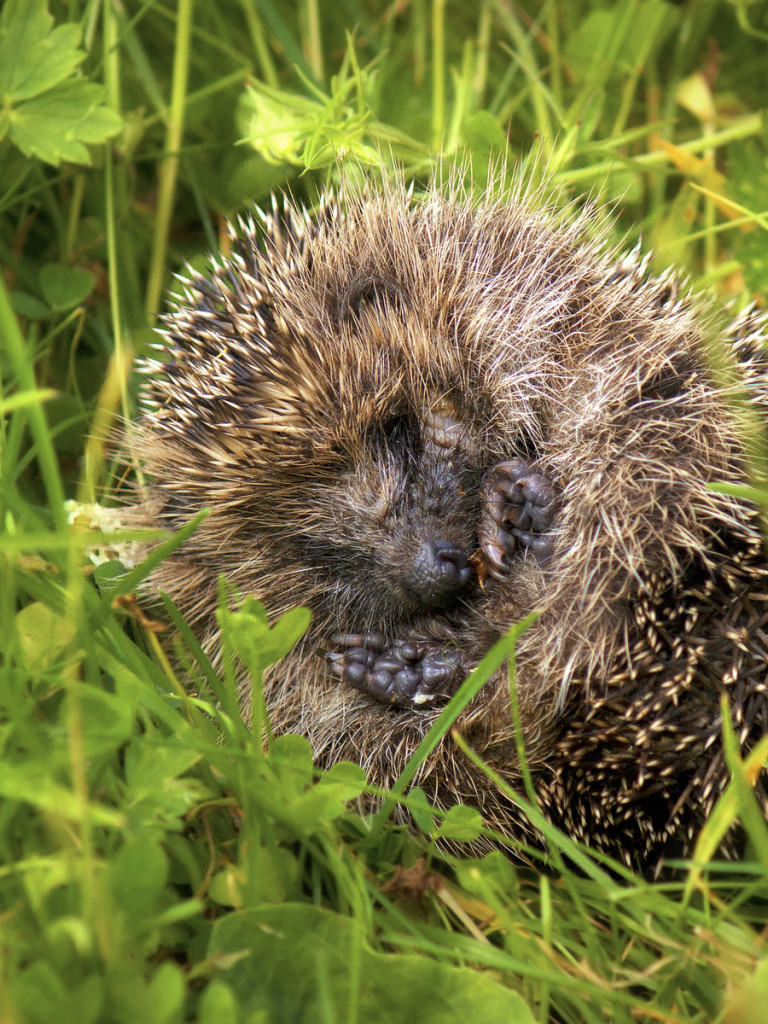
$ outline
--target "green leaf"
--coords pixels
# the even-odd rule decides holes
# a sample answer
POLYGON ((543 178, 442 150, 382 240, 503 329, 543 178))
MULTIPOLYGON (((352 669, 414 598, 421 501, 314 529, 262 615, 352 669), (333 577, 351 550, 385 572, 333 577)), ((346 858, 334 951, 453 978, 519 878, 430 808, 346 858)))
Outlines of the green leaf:
POLYGON ((37 405, 49 401, 58 395, 58 392, 52 389, 35 389, 18 392, 6 398, 0 399, 0 416, 5 416, 17 410, 26 408, 37 405))
POLYGON ((25 667, 33 671, 39 671, 54 664, 63 653, 73 650, 77 634, 75 626, 70 619, 58 615, 41 602, 34 602, 19 611, 16 617, 16 627, 19 635, 25 667))
POLYGON ((166 855, 157 842, 145 835, 141 835, 125 844, 111 861, 109 869, 112 892, 116 905, 132 918, 143 918, 151 913, 162 892, 168 873, 168 864, 166 855))
POLYGON ((298 608, 287 611, 270 629, 267 616, 263 606, 252 598, 247 598, 238 612, 232 612, 225 608, 220 608, 217 614, 221 626, 237 655, 252 673, 256 674, 269 665, 276 663, 291 650, 309 626, 311 614, 307 608, 298 608))
POLYGON ((125 574, 125 568, 121 562, 115 559, 94 566, 92 577, 97 586, 101 592, 109 592, 115 590, 115 581, 120 580, 125 574))
POLYGON ((117 976, 110 987, 110 1012, 101 1018, 119 1024, 133 1024, 139 1020, 144 1024, 181 1024, 186 990, 184 977, 179 967, 170 960, 166 960, 146 981, 140 972, 131 969, 135 962, 132 954, 117 976))
POLYGON ((76 163, 90 164, 90 156, 85 144, 99 144, 122 129, 122 121, 115 112, 104 104, 105 90, 101 85, 80 79, 74 79, 53 90, 22 103, 12 111, 10 134, 12 140, 26 155, 34 155, 47 162, 57 164, 64 160, 76 163))
POLYGON ((763 146, 750 139, 740 144, 735 144, 729 148, 727 166, 728 190, 730 197, 747 208, 756 212, 765 210, 768 203, 768 159, 763 146))
POLYGON ((298 735, 289 733, 275 738, 270 747, 270 758, 272 763, 278 770, 281 776, 286 779, 290 786, 298 792, 302 791, 313 782, 313 760, 311 746, 306 738, 298 735))
POLYGON ((199 752, 183 746, 166 746, 152 745, 146 743, 131 745, 125 755, 125 768, 126 780, 133 797, 158 796, 163 787, 190 769, 200 758, 199 752))
POLYGON ((170 960, 162 964, 150 982, 147 993, 147 1006, 148 1016, 143 1018, 146 1024, 166 1024, 171 1021, 180 1021, 186 990, 186 985, 180 968, 170 960))
POLYGON ((86 805, 70 788, 52 783, 48 767, 33 759, 28 759, 15 764, 5 763, 0 774, 0 796, 15 801, 20 801, 62 819, 82 821, 89 817, 92 824, 113 828, 125 828, 125 816, 110 807, 97 805, 94 801, 86 805))
POLYGON ((455 841, 470 842, 475 840, 480 836, 483 825, 482 817, 477 809, 463 805, 455 805, 450 807, 443 820, 436 831, 436 837, 448 839, 455 841))
POLYGON ((47 263, 40 269, 39 279, 42 293, 46 301, 52 308, 60 311, 69 309, 81 303, 90 293, 94 287, 95 279, 93 274, 81 268, 73 268, 60 263, 47 263))
MULTIPOLYGON (((29 320, 41 320, 51 316, 51 311, 47 305, 34 296, 24 291, 16 290, 12 290, 9 295, 13 309, 17 313, 21 316, 29 320)), ((0 137, 2 133, 2 122, 0 119, 0 137)))
POLYGON ((576 30, 570 34, 565 47, 565 59, 569 68, 577 79, 589 77, 603 56, 610 48, 611 39, 619 21, 620 12, 616 11, 598 9, 591 10, 586 14, 576 30))
POLYGON ((318 784, 319 786, 332 785, 340 788, 344 800, 353 800, 362 793, 367 783, 366 775, 361 766, 352 762, 341 761, 330 767, 321 778, 318 784))
POLYGON ((245 1018, 259 1011, 269 1011, 269 1020, 296 1021, 347 1020, 351 1005, 356 1008, 356 1019, 370 1024, 414 1020, 422 1024, 465 1024, 466 1020, 490 1024, 533 1024, 534 1016, 521 996, 481 973, 468 968, 448 966, 417 955, 375 953, 365 946, 365 931, 361 923, 309 905, 289 903, 281 906, 265 906, 230 914, 214 925, 208 953, 213 959, 246 951, 249 955, 236 960, 226 972, 226 981, 235 995, 245 1018))
POLYGON ((13 104, 40 94, 63 81, 84 59, 85 53, 78 49, 80 26, 73 23, 61 25, 52 31, 53 19, 48 12, 45 0, 6 0, 0 18, 0 97, 13 104))
POLYGON ((243 1019, 239 1013, 236 1001, 229 987, 219 980, 214 980, 206 988, 200 999, 197 1016, 198 1024, 238 1024, 243 1019))
POLYGON ((65 981, 60 978, 48 962, 38 960, 21 973, 13 986, 14 1002, 18 1009, 17 1019, 34 1024, 40 1024, 54 1020, 61 1024, 91 1024, 103 1018, 105 987, 104 979, 94 975, 75 985, 70 977, 65 981))
POLYGON ((623 5, 589 10, 576 30, 569 37, 565 47, 566 63, 577 79, 590 78, 606 60, 613 58, 609 77, 613 78, 634 67, 641 58, 647 59, 647 54, 656 50, 672 32, 679 19, 678 13, 672 5, 661 0, 643 0, 639 3, 630 32, 623 5))
POLYGON ((135 721, 131 708, 113 694, 91 686, 83 686, 79 698, 85 729, 83 740, 84 752, 88 759, 92 761, 111 753, 131 738, 135 731, 135 721))
POLYGON ((412 817, 415 824, 424 834, 429 836, 433 833, 435 826, 434 814, 432 806, 423 790, 419 787, 414 787, 409 791, 408 798, 408 810, 412 817))
POLYGON ((489 890, 495 890, 511 895, 519 891, 520 885, 516 869, 508 858, 499 850, 494 850, 481 859, 462 859, 456 863, 457 876, 461 886, 469 892, 482 898, 486 898, 489 890))

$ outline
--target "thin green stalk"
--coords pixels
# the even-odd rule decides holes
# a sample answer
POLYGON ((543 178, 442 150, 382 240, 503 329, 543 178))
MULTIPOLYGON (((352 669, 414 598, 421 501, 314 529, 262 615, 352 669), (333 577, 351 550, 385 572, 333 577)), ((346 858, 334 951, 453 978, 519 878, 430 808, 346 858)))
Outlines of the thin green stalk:
POLYGON ((424 8, 425 0, 412 0, 413 52, 413 78, 414 84, 418 85, 423 82, 426 74, 427 48, 426 14, 424 8))
POLYGON ((322 83, 324 79, 323 58, 318 0, 304 0, 304 12, 306 20, 307 36, 305 51, 312 71, 318 83, 322 83))
POLYGON ((445 0, 433 0, 432 9, 432 122, 431 139, 433 149, 439 150, 442 142, 445 129, 445 0))
MULTIPOLYGON (((540 917, 541 923, 541 939, 547 951, 551 948, 552 938, 552 903, 549 876, 541 875, 539 880, 541 911, 540 917)), ((539 989, 539 1019, 542 1024, 546 1024, 550 1019, 551 986, 549 982, 542 980, 539 989)))
POLYGON ((81 211, 85 185, 85 172, 80 171, 76 174, 73 181, 72 192, 70 197, 66 230, 62 258, 65 263, 70 261, 77 234, 77 230, 81 211))
MULTIPOLYGON (((110 294, 110 316, 115 360, 118 367, 127 366, 126 347, 123 335, 122 322, 121 284, 122 276, 118 253, 116 218, 114 161, 111 147, 105 147, 104 161, 105 183, 105 224, 108 274, 110 294)), ((104 24, 103 35, 104 57, 104 79, 109 103, 116 112, 120 114, 120 92, 119 56, 117 48, 117 26, 110 0, 104 0, 104 24)), ((128 416, 126 380, 121 378, 120 387, 123 415, 128 416)))
MULTIPOLYGON (((56 529, 62 531, 67 531, 67 519, 64 503, 65 498, 56 455, 41 400, 27 406, 26 416, 36 449, 40 470, 56 529)), ((16 377, 18 390, 33 392, 37 390, 33 361, 15 316, 4 284, 0 275, 0 336, 3 342, 3 350, 16 377)))
POLYGON ((474 48, 471 40, 467 40, 464 47, 461 72, 455 79, 455 85, 452 108, 452 114, 443 132, 442 147, 443 152, 453 153, 458 145, 461 132, 461 126, 464 119, 472 110, 472 92, 474 48))
POLYGON ((481 109, 484 105, 488 76, 488 62, 490 46, 491 26, 491 8, 486 2, 482 4, 478 27, 476 53, 476 63, 473 84, 473 110, 481 109))
POLYGON ((550 88, 559 106, 563 104, 563 81, 560 45, 559 18, 559 5, 552 1, 547 9, 546 22, 546 27, 549 44, 550 66, 550 88))
POLYGON ((591 95, 596 90, 605 87, 625 39, 636 23, 639 0, 625 0, 610 40, 605 49, 595 49, 589 70, 576 97, 569 109, 569 114, 572 119, 578 119, 591 95))
POLYGON ((190 45, 194 0, 179 0, 177 15, 171 102, 165 142, 165 156, 158 170, 159 184, 154 236, 147 289, 146 309, 147 319, 152 321, 157 314, 163 287, 168 238, 173 207, 181 144, 183 135, 186 93, 190 58, 190 45))
MULTIPOLYGON (((718 259, 717 240, 714 234, 714 229, 717 222, 717 211, 713 196, 709 190, 702 190, 704 199, 703 215, 704 227, 706 233, 703 240, 704 259, 703 261, 705 273, 711 273, 717 265, 718 259)), ((714 129, 713 119, 704 124, 704 132, 705 136, 711 137, 714 129)), ((714 148, 708 148, 705 152, 705 158, 714 166, 715 153, 714 148)))
POLYGON ((530 42, 531 30, 524 30, 514 12, 499 0, 495 0, 496 13, 505 29, 509 32, 513 45, 511 52, 514 60, 524 71, 530 85, 531 99, 536 130, 539 134, 539 145, 542 146, 545 158, 549 155, 552 143, 552 130, 548 107, 556 108, 555 98, 545 86, 530 42))
POLYGON ((270 51, 265 31, 253 0, 241 0, 241 4, 251 39, 257 58, 262 79, 272 88, 277 88, 279 84, 279 78, 270 51))
POLYGON ((537 618, 537 613, 532 613, 514 625, 489 651, 461 685, 449 703, 440 714, 409 758, 406 764, 374 818, 371 828, 372 835, 379 832, 391 814, 397 800, 409 787, 420 765, 434 750, 447 734, 460 714, 477 694, 503 662, 511 656, 520 637, 537 618))
POLYGON ((121 86, 120 67, 118 47, 118 27, 112 0, 104 0, 103 11, 103 49, 104 83, 109 104, 119 113, 121 109, 121 86))
MULTIPOLYGON (((607 161, 584 168, 572 169, 555 175, 553 180, 573 183, 607 175, 621 166, 637 169, 663 169, 669 165, 669 158, 664 150, 659 149, 624 160, 617 156, 615 160, 607 161)), ((735 141, 762 134, 762 115, 758 113, 740 118, 728 127, 712 134, 679 144, 678 148, 686 152, 695 153, 705 152, 709 148, 715 149, 735 141)))
POLYGON ((645 39, 643 47, 637 58, 623 87, 620 108, 613 126, 612 135, 618 135, 624 130, 632 109, 640 76, 644 69, 653 44, 656 39, 649 33, 645 39))

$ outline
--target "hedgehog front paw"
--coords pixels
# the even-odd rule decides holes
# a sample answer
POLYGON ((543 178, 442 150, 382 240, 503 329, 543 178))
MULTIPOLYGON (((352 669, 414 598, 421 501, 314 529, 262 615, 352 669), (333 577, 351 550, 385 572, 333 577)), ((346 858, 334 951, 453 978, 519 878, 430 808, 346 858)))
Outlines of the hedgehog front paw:
POLYGON ((529 550, 542 559, 550 555, 553 548, 553 538, 550 532, 556 510, 557 492, 551 478, 534 470, 531 463, 521 458, 499 463, 490 470, 483 481, 482 492, 484 511, 479 534, 479 541, 486 563, 486 572, 497 579, 503 579, 506 566, 505 562, 518 547, 529 550))
POLYGON ((334 673, 351 686, 383 703, 403 707, 418 708, 431 705, 439 698, 448 698, 467 674, 459 649, 450 646, 424 642, 411 642, 391 639, 377 633, 336 635, 334 642, 345 649, 340 652, 331 652, 326 655, 334 673))

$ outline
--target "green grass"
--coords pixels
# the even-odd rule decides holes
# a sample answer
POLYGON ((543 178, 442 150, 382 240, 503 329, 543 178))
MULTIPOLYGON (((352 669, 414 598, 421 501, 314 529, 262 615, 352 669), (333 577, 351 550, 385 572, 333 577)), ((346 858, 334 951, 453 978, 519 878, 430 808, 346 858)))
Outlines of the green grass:
MULTIPOLYGON (((390 819, 406 779, 372 820, 353 809, 366 784, 356 766, 341 766, 317 779, 305 741, 245 727, 230 675, 219 678, 181 622, 191 671, 208 684, 197 697, 183 691, 155 634, 140 627, 129 595, 149 566, 121 580, 117 544, 137 539, 79 519, 70 527, 67 499, 108 503, 127 473, 106 440, 136 405, 130 358, 146 349, 174 269, 216 247, 225 218, 283 186, 311 203, 341 163, 396 164, 419 183, 429 178, 439 152, 445 169, 473 167, 475 188, 483 189, 490 165, 548 180, 568 200, 596 193, 615 211, 614 239, 655 249, 654 266, 678 265, 693 281, 740 305, 759 295, 768 268, 768 177, 763 120, 767 25, 763 7, 715 0, 521 3, 228 0, 224 2, 51 0, 48 24, 43 0, 8 0, 0 10, 0 413, 0 647, 0 1022, 343 1022, 391 1020, 749 1022, 767 1018, 768 828, 750 804, 749 779, 767 753, 759 749, 746 767, 731 757, 734 782, 700 841, 701 864, 672 882, 651 884, 598 862, 547 827, 549 871, 520 868, 498 853, 482 858, 441 855, 435 839, 471 840, 480 826, 471 810, 433 811, 417 793, 405 797, 423 834, 410 836, 390 819), (749 830, 751 862, 729 867, 710 862, 718 834, 738 813, 749 830), (97 541, 113 559, 95 566, 85 548, 97 541)), ((269 628, 258 607, 228 613, 227 641, 258 673, 301 633, 301 612, 269 628)), ((438 726, 448 730, 456 702, 438 726)))

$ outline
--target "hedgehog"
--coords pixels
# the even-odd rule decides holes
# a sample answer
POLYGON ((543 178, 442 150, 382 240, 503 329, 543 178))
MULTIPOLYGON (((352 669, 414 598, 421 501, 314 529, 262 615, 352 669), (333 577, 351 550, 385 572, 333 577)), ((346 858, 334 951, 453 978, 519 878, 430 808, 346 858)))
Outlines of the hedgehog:
MULTIPOLYGON (((398 182, 359 186, 350 181, 325 196, 312 214, 289 197, 240 221, 230 232, 229 251, 202 273, 189 270, 181 296, 164 318, 160 355, 144 359, 143 410, 130 440, 148 480, 134 514, 145 525, 176 530, 204 507, 210 514, 185 543, 153 571, 149 584, 171 595, 214 661, 222 655, 216 615, 218 579, 261 600, 272 617, 300 604, 312 610, 312 624, 293 652, 265 675, 264 696, 273 732, 305 735, 321 768, 345 759, 360 763, 373 786, 389 788, 456 689, 512 624, 537 613, 515 649, 518 725, 512 721, 507 667, 494 674, 455 722, 459 735, 513 790, 521 787, 520 737, 539 805, 547 819, 575 839, 644 873, 692 852, 697 834, 729 781, 721 737, 724 697, 743 755, 768 731, 768 572, 758 507, 715 487, 749 482, 751 457, 743 420, 768 416, 764 321, 751 310, 726 323, 711 301, 689 294, 672 271, 655 276, 637 249, 625 255, 594 230, 594 209, 559 208, 527 185, 473 199, 455 185, 432 184, 422 195, 398 182), (725 348, 728 367, 712 356, 725 348)), ((542 839, 510 798, 448 736, 423 763, 413 780, 439 808, 461 801, 477 807, 490 829, 534 845, 542 839)), ((723 842, 725 856, 738 855, 736 832, 723 842)), ((754 788, 764 810, 768 800, 762 775, 754 788)))

